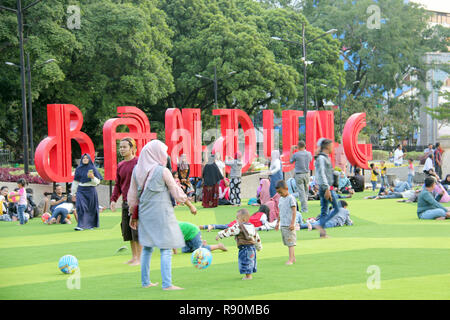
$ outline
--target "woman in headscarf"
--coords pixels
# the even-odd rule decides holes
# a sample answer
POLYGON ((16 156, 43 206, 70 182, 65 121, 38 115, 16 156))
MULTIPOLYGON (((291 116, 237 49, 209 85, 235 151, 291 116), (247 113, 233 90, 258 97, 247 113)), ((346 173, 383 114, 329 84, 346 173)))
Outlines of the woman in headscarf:
POLYGON ((190 171, 190 166, 187 160, 187 155, 182 153, 180 161, 177 165, 178 178, 179 178, 181 185, 181 187, 186 194, 187 194, 189 198, 194 193, 194 189, 189 179, 190 171))
POLYGON ((226 174, 225 169, 225 164, 222 160, 222 156, 221 156, 220 152, 216 151, 214 155, 215 157, 215 162, 221 173, 224 178, 226 174))
POLYGON ((79 166, 76 168, 75 173, 74 180, 72 184, 72 194, 76 194, 76 210, 78 218, 78 224, 75 230, 78 231, 95 228, 99 228, 99 208, 98 195, 96 189, 97 186, 103 178, 94 165, 90 155, 86 153, 82 155, 79 166))
POLYGON ((241 206, 241 201, 240 197, 241 189, 240 184, 241 186, 242 168, 243 164, 241 160, 242 156, 240 152, 236 152, 235 155, 234 160, 228 157, 225 163, 226 165, 231 167, 230 176, 231 181, 230 182, 230 201, 232 205, 236 205, 241 206))
POLYGON ((221 205, 231 205, 230 198, 230 188, 229 179, 225 178, 221 180, 219 184, 219 197, 218 204, 221 205))
POLYGON ((224 178, 217 165, 215 162, 215 155, 211 153, 207 164, 204 166, 202 175, 203 185, 203 191, 202 206, 205 208, 213 208, 218 206, 218 197, 219 199, 218 185, 219 181, 224 178))
POLYGON ((196 208, 192 205, 183 191, 176 183, 170 171, 166 166, 168 157, 166 145, 158 140, 152 140, 144 146, 140 154, 138 162, 133 171, 130 187, 128 193, 128 200, 132 217, 130 221, 130 227, 134 229, 138 228, 139 243, 143 246, 141 257, 141 281, 144 288, 158 285, 150 282, 150 261, 154 247, 159 248, 161 253, 161 264, 162 286, 163 290, 173 290, 182 289, 172 284, 171 272, 172 248, 181 248, 185 246, 184 238, 175 216, 170 196, 172 195, 177 202, 184 203, 188 206, 192 214, 196 214, 196 208))
POLYGON ((282 164, 281 161, 280 156, 280 152, 277 150, 273 150, 271 153, 270 170, 269 168, 270 173, 269 177, 270 181, 270 196, 273 197, 276 193, 276 184, 279 180, 283 180, 282 164))
POLYGON ((269 200, 270 202, 270 183, 269 179, 261 179, 260 184, 261 188, 259 193, 257 196, 258 200, 261 205, 266 204, 269 200))

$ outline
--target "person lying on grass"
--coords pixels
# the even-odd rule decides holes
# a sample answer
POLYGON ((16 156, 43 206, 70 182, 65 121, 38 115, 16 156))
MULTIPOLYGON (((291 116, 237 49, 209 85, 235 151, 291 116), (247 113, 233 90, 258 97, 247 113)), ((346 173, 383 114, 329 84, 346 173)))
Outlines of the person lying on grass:
MULTIPOLYGON (((258 210, 257 212, 256 212, 250 217, 249 222, 253 224, 256 228, 269 224, 268 219, 269 214, 270 210, 268 206, 264 205, 261 205, 258 210)), ((238 220, 234 220, 227 225, 215 224, 203 225, 199 226, 200 231, 201 230, 206 230, 209 232, 212 230, 223 230, 233 226, 237 221, 238 220)), ((276 222, 270 224, 271 226, 275 227, 276 222)))
POLYGON ((217 241, 225 237, 235 236, 236 243, 239 249, 238 260, 240 274, 245 274, 245 277, 241 280, 248 280, 252 279, 252 274, 257 272, 256 251, 260 251, 262 248, 261 240, 253 224, 249 223, 250 215, 247 209, 239 209, 236 216, 237 223, 231 227, 221 231, 217 234, 216 239, 217 241))
MULTIPOLYGON (((182 234, 183 234, 186 246, 182 248, 182 253, 189 253, 193 252, 197 249, 202 247, 210 251, 218 250, 219 249, 223 251, 227 251, 227 248, 221 243, 214 245, 208 245, 206 240, 202 240, 201 236, 201 232, 199 228, 195 225, 191 223, 187 222, 182 222, 178 221, 182 234)), ((176 248, 172 249, 174 254, 177 254, 177 249, 176 248)))
POLYGON ((412 199, 421 191, 419 190, 406 190, 402 192, 395 192, 394 189, 390 188, 391 189, 386 189, 383 187, 381 187, 379 192, 377 196, 368 196, 363 199, 371 199, 375 200, 384 199, 402 199, 400 198, 412 199))
MULTIPOLYGON (((338 209, 338 213, 335 214, 331 219, 326 222, 325 227, 328 228, 338 227, 346 225, 351 226, 353 225, 353 221, 350 219, 349 212, 347 208, 348 207, 348 203, 344 200, 340 200, 341 208, 338 209)), ((300 225, 300 229, 307 229, 310 231, 318 225, 320 225, 320 218, 313 222, 309 219, 305 223, 301 223, 300 225)))
POLYGON ((419 219, 427 219, 444 220, 450 218, 450 209, 443 206, 433 197, 432 192, 435 187, 436 183, 436 178, 428 176, 425 180, 425 187, 419 195, 418 199, 418 203, 417 214, 419 219))

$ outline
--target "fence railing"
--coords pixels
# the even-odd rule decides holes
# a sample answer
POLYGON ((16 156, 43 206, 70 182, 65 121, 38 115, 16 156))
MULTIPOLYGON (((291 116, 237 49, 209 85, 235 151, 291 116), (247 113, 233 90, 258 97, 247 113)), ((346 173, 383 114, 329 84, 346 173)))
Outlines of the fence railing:
POLYGON ((0 166, 7 165, 9 165, 10 164, 12 160, 12 156, 10 150, 0 149, 0 166))

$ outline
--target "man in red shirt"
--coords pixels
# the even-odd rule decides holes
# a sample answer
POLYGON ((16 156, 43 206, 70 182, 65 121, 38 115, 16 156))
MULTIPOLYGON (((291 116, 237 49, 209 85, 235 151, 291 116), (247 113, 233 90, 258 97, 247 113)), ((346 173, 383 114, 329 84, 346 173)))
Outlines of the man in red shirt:
POLYGON ((436 174, 438 175, 441 180, 442 178, 442 156, 443 150, 439 142, 437 142, 435 147, 434 156, 434 165, 436 174))
POLYGON ((140 257, 141 247, 138 240, 138 231, 130 228, 129 223, 130 218, 129 213, 129 209, 127 201, 127 196, 131 181, 133 169, 137 163, 138 159, 135 155, 136 151, 136 144, 133 138, 125 138, 120 141, 119 151, 124 160, 118 164, 115 184, 110 201, 111 201, 110 207, 113 212, 115 211, 118 198, 122 195, 122 216, 121 227, 123 239, 125 241, 130 241, 130 244, 132 252, 132 259, 125 263, 132 265, 140 265, 140 257))

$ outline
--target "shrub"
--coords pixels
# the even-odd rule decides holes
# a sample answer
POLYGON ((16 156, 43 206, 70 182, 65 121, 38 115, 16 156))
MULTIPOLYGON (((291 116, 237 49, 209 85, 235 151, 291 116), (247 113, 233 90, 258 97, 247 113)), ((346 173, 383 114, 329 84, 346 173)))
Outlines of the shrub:
POLYGON ((49 184, 49 183, 36 174, 25 174, 21 168, 0 168, 0 181, 9 182, 16 182, 20 179, 24 179, 30 184, 49 184))

